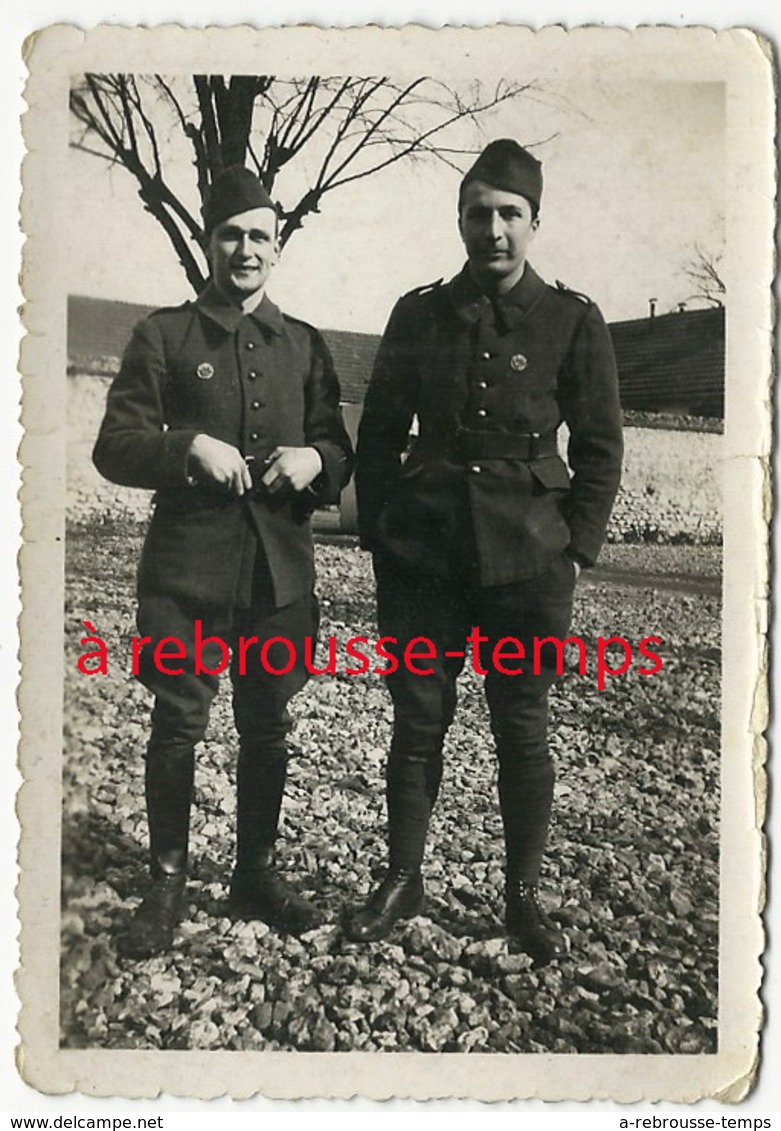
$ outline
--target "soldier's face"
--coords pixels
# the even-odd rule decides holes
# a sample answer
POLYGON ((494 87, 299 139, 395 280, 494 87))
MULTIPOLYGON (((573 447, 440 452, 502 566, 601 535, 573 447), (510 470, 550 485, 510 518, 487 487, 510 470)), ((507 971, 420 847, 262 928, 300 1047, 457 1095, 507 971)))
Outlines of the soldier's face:
POLYGON ((509 289, 522 275, 528 247, 538 228, 538 219, 534 217, 531 204, 524 196, 498 189, 479 181, 472 181, 465 188, 459 214, 459 229, 473 273, 479 281, 499 290, 509 289))
POLYGON ((278 258, 277 217, 272 208, 257 208, 230 217, 215 227, 209 238, 209 258, 213 280, 218 289, 228 297, 240 300, 246 299, 264 287, 271 270, 278 258))

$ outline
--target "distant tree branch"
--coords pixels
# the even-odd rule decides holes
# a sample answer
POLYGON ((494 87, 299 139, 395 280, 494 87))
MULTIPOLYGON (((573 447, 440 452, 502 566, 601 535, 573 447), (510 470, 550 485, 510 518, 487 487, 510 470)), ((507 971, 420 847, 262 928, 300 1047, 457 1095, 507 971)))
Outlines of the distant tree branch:
POLYGON ((684 265, 683 269, 690 282, 694 284, 695 290, 691 297, 703 300, 715 307, 723 306, 726 295, 726 287, 720 272, 722 254, 705 249, 699 244, 695 242, 692 254, 684 265))

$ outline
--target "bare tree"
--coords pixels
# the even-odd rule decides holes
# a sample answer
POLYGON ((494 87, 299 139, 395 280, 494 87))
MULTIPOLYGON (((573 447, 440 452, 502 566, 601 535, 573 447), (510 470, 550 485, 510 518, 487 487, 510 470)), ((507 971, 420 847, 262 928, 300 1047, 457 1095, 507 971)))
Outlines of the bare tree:
POLYGON ((683 266, 684 273, 696 288, 690 298, 702 300, 714 307, 720 307, 724 305, 726 294, 726 287, 720 273, 723 253, 705 249, 695 242, 692 253, 683 266))
POLYGON ((318 77, 286 80, 267 75, 233 76, 196 75, 185 81, 157 75, 87 74, 72 88, 70 104, 74 123, 72 146, 129 172, 135 179, 143 206, 163 228, 194 290, 201 290, 206 278, 201 213, 213 180, 229 165, 244 164, 255 169, 268 190, 274 193, 280 173, 293 184, 292 199, 280 205, 280 239, 283 247, 309 216, 319 212, 324 196, 348 184, 371 176, 402 160, 429 157, 459 168, 458 158, 476 151, 457 144, 458 124, 475 126, 480 116, 534 87, 500 80, 490 92, 477 83, 460 92, 425 76, 400 85, 385 77, 318 77))

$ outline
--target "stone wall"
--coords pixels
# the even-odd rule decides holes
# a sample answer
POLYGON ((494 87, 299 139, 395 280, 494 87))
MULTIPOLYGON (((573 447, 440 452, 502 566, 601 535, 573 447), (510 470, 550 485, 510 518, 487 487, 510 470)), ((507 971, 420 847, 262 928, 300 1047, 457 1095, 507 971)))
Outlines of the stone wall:
POLYGON ((621 491, 614 510, 609 536, 610 541, 642 541, 716 543, 721 540, 723 487, 722 480, 722 457, 724 437, 720 433, 627 428, 625 432, 625 455, 621 491))

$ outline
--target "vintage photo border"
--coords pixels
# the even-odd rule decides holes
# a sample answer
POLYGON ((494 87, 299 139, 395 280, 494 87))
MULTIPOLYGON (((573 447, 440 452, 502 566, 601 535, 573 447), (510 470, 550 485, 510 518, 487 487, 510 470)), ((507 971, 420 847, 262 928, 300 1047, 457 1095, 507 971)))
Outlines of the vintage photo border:
MULTIPOLYGON (((62 721, 61 675, 51 657, 61 654, 64 523, 64 384, 51 376, 65 373, 66 357, 62 291, 50 248, 64 254, 62 231, 57 229, 56 188, 67 158, 67 88, 70 74, 84 70, 173 70, 198 70, 240 70, 256 37, 276 37, 275 51, 290 73, 301 73, 327 42, 333 70, 347 69, 359 49, 363 67, 423 48, 431 70, 462 54, 463 37, 470 37, 471 65, 480 71, 500 38, 512 33, 525 47, 533 33, 523 28, 425 30, 220 29, 203 33, 174 27, 150 32, 102 27, 87 35, 66 27, 45 32, 30 44, 23 215, 28 242, 25 257, 24 425, 23 680, 19 695, 23 715, 22 770, 26 781, 19 798, 23 968, 20 972, 22 1075, 34 1087, 54 1093, 76 1089, 92 1095, 154 1096, 161 1088, 174 1095, 363 1096, 583 1099, 589 1098, 693 1100, 706 1095, 738 1100, 751 1082, 761 1021, 759 997, 763 934, 758 912, 763 898, 764 732, 767 712, 766 674, 768 471, 770 447, 771 297, 774 202, 772 69, 759 41, 746 31, 715 34, 704 29, 644 29, 632 34, 645 38, 656 77, 707 77, 728 83, 728 330, 724 608, 723 792, 725 798, 722 832, 722 978, 720 1052, 712 1056, 535 1056, 387 1054, 65 1052, 58 1047, 57 995, 59 826, 50 815, 60 811, 59 759, 62 721)), ((577 35, 584 46, 627 43, 619 29, 550 30, 537 33, 540 43, 577 35)))

